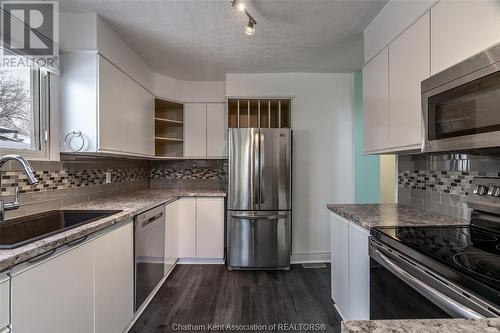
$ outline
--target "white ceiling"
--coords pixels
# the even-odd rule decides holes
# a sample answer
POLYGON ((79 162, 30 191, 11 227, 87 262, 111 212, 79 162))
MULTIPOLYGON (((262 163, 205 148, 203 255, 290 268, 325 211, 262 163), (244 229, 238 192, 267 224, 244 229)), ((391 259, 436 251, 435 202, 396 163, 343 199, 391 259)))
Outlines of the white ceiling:
POLYGON ((62 0, 60 5, 63 12, 97 12, 154 71, 183 80, 225 80, 225 73, 317 72, 350 72, 360 68, 363 61, 362 31, 385 5, 386 1, 372 0, 368 1, 356 0, 343 1, 327 0, 246 0, 247 7, 257 21, 255 36, 244 35, 244 28, 248 20, 245 15, 233 9, 229 0, 137 0, 133 1, 107 0, 62 0))

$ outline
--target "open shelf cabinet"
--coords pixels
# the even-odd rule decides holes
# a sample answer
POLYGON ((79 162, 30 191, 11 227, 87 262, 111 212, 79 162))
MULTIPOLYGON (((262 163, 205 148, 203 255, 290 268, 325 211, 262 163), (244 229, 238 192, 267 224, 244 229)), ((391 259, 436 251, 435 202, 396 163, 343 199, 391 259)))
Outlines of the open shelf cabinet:
POLYGON ((184 109, 183 104, 173 102, 160 99, 155 99, 155 156, 160 157, 183 157, 183 131, 184 109))
POLYGON ((228 128, 291 128, 291 99, 228 99, 228 128))

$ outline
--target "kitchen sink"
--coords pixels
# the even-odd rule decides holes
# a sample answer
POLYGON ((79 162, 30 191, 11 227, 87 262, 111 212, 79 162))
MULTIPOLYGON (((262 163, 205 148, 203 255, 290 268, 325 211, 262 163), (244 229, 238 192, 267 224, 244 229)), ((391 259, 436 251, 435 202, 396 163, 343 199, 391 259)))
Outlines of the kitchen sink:
POLYGON ((0 223, 0 249, 13 249, 60 232, 68 230, 97 220, 121 212, 121 210, 54 210, 41 213, 13 219, 0 223))

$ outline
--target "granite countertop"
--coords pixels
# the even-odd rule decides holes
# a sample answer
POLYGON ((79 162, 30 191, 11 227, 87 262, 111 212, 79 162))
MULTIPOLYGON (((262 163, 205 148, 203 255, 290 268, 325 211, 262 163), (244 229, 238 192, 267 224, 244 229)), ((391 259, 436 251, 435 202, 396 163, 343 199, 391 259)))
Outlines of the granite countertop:
POLYGON ((394 333, 461 333, 465 332, 482 333, 495 333, 500 332, 500 319, 478 319, 474 320, 460 319, 445 319, 413 320, 387 320, 365 321, 346 321, 342 322, 342 333, 385 333, 389 332, 394 333))
POLYGON ((4 250, 0 250, 0 272, 8 269, 18 264, 63 245, 101 230, 107 227, 127 220, 138 214, 162 204, 167 204, 176 200, 181 197, 225 197, 226 193, 221 191, 213 190, 144 190, 131 193, 65 207, 63 209, 115 210, 123 210, 122 212, 95 221, 42 239, 15 249, 4 250))
POLYGON ((402 205, 394 204, 330 204, 326 207, 333 212, 366 229, 381 226, 414 226, 437 225, 460 225, 469 224, 469 221, 457 218, 455 218, 402 205))

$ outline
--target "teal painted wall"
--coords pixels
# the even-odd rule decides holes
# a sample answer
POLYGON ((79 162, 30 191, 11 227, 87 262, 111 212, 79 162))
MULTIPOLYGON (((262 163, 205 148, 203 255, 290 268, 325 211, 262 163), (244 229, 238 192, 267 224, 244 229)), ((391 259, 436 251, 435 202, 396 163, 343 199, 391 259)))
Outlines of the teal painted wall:
POLYGON ((354 159, 355 203, 376 203, 380 202, 380 161, 379 156, 363 155, 364 139, 363 106, 363 97, 362 73, 357 71, 354 75, 354 159))

